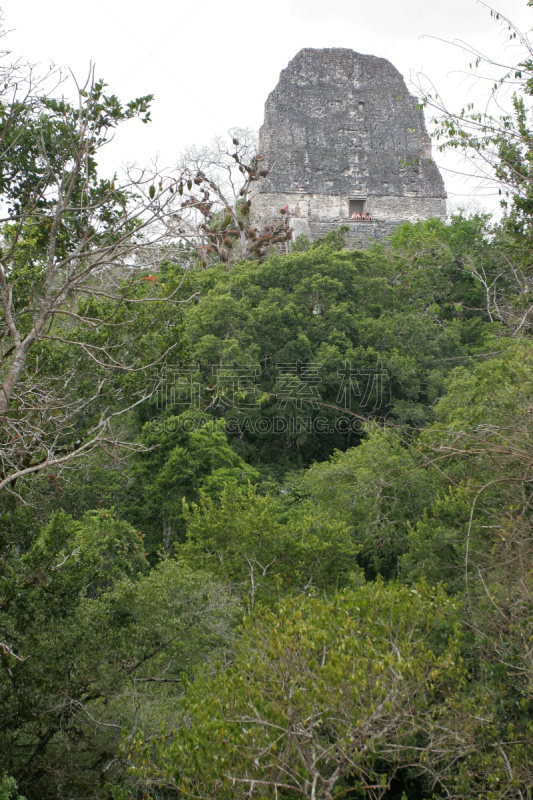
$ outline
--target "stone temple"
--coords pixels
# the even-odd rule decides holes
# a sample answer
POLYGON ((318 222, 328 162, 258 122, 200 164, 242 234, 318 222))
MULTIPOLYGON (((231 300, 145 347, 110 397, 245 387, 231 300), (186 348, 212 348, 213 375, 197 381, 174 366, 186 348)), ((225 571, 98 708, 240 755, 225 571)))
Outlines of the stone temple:
POLYGON ((382 239, 400 222, 446 216, 446 194, 442 178, 431 156, 431 146, 423 115, 399 71, 386 59, 339 48, 301 50, 281 73, 279 83, 266 101, 264 123, 259 132, 259 150, 270 173, 256 184, 252 204, 255 215, 265 224, 279 217, 281 208, 289 207, 293 235, 306 234, 313 240, 342 224, 349 224, 348 247, 362 248, 382 239), (367 217, 364 221, 351 220, 354 214, 367 217))

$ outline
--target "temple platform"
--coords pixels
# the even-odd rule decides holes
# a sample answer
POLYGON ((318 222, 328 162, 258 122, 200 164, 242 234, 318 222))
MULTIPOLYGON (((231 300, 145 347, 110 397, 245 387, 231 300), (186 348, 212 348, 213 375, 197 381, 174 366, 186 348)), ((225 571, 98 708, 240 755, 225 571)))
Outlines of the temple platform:
POLYGON ((333 231, 337 231, 343 226, 347 226, 349 230, 345 237, 347 249, 367 249, 371 244, 383 242, 392 232, 396 228, 406 220, 368 220, 354 221, 349 219, 334 221, 309 220, 302 218, 294 217, 290 219, 289 224, 293 232, 292 237, 293 241, 300 235, 307 236, 311 241, 315 241, 333 231))

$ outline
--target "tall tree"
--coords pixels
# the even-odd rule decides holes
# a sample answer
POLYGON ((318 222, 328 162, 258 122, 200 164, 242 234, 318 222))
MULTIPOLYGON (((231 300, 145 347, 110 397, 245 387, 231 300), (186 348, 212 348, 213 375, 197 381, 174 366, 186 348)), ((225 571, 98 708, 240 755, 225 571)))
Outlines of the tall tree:
POLYGON ((257 151, 256 136, 250 130, 236 129, 230 132, 231 142, 229 146, 221 137, 216 138, 210 146, 202 148, 191 147, 181 157, 178 163, 178 173, 189 178, 180 180, 179 191, 181 199, 179 212, 175 216, 178 231, 194 239, 203 266, 221 261, 225 263, 251 257, 261 260, 273 244, 289 241, 291 234, 287 219, 282 216, 259 229, 252 213, 251 200, 254 183, 268 174, 268 170, 261 166, 262 157, 257 151))
POLYGON ((456 699, 464 680, 459 656, 454 604, 440 592, 432 593, 423 585, 416 590, 375 583, 324 601, 303 597, 282 601, 274 613, 264 610, 249 618, 238 642, 234 662, 214 677, 206 675, 190 687, 184 709, 184 722, 173 739, 157 747, 139 740, 130 750, 136 776, 149 778, 170 788, 181 786, 181 794, 193 798, 247 798, 256 791, 261 798, 296 797, 313 800, 363 796, 378 800, 385 797, 399 775, 410 768, 431 775, 432 789, 438 787, 448 748, 456 757, 472 749, 463 725, 468 724, 466 714, 458 708, 456 699))
POLYGON ((152 275, 146 275, 146 252, 169 241, 169 230, 163 223, 171 193, 169 184, 142 171, 131 171, 120 181, 99 179, 96 158, 118 126, 135 117, 148 123, 151 96, 140 97, 124 105, 114 95, 106 95, 104 82, 95 80, 93 70, 84 86, 76 86, 77 102, 72 104, 55 90, 47 95, 42 84, 34 85, 27 76, 19 87, 16 67, 7 67, 0 78, 5 90, 0 98, 0 199, 4 212, 0 237, 0 489, 50 465, 60 466, 105 441, 114 441, 113 419, 151 394, 146 380, 128 395, 121 391, 121 409, 108 399, 101 401, 112 377, 138 374, 179 344, 167 338, 141 357, 130 342, 119 344, 117 335, 131 328, 144 305, 155 300, 177 301, 178 286, 163 295, 152 275), (93 379, 82 397, 72 390, 80 372, 74 352, 93 379))

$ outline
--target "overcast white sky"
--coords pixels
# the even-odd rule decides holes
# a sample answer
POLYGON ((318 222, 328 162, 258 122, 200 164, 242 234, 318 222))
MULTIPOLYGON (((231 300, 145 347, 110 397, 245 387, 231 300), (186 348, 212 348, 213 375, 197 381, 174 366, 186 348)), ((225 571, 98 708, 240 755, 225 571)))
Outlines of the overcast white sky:
MULTIPOLYGON (((171 166, 185 146, 192 143, 207 144, 215 136, 235 126, 258 128, 262 124, 264 102, 290 59, 303 47, 343 47, 388 58, 408 80, 419 72, 429 76, 451 105, 459 106, 467 98, 474 102, 482 96, 483 86, 465 79, 463 72, 470 59, 461 49, 437 40, 463 40, 500 59, 504 34, 477 0, 255 0, 151 0, 93 0, 89 3, 76 3, 71 0, 0 0, 9 34, 6 47, 33 62, 53 63, 70 68, 83 81, 91 61, 96 63, 96 71, 123 100, 153 92, 153 123, 145 126, 135 122, 127 124, 107 150, 102 167, 111 172, 124 161, 145 163, 158 154, 160 164, 171 166)), ((451 202, 468 201, 473 194, 487 207, 494 207, 494 200, 481 196, 478 187, 443 171, 451 202)), ((526 32, 533 28, 533 9, 526 8, 526 0, 498 0, 495 5, 526 32)), ((454 166, 435 153, 440 166, 454 166)))

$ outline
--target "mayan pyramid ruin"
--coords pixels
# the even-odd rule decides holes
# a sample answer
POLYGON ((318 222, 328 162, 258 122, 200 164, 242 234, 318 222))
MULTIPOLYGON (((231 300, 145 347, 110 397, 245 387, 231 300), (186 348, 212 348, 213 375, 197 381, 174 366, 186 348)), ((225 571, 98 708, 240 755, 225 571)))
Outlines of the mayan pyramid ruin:
POLYGON ((259 135, 259 150, 270 173, 258 183, 252 200, 255 216, 265 223, 279 217, 281 209, 288 208, 293 235, 305 234, 314 239, 343 224, 349 224, 348 246, 359 248, 382 239, 400 222, 446 216, 446 194, 442 178, 431 156, 431 144, 417 99, 410 94, 400 72, 386 59, 357 53, 348 49, 302 49, 281 73, 278 84, 266 101, 264 122, 259 135))

